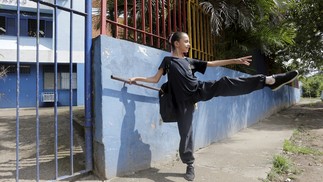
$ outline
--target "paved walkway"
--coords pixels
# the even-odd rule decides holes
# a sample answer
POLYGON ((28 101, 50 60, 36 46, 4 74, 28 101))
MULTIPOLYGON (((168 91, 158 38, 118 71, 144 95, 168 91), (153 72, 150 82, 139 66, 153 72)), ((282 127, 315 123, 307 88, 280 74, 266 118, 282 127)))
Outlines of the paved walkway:
MULTIPOLYGON (((211 145, 195 153, 196 161, 196 182, 258 182, 265 178, 272 165, 273 156, 280 153, 284 140, 289 138, 294 130, 301 122, 305 122, 310 119, 306 117, 300 118, 304 112, 308 112, 305 116, 310 116, 311 109, 306 111, 302 104, 310 104, 313 100, 309 102, 302 100, 302 102, 294 106, 284 110, 248 128, 241 131, 229 138, 211 145)), ((0 114, 0 134, 1 138, 0 149, 0 182, 5 181, 15 181, 14 175, 15 173, 15 110, 9 109, 4 109, 0 114)), ((21 143, 20 155, 23 169, 20 172, 21 181, 35 181, 35 155, 34 136, 29 134, 34 132, 34 122, 26 122, 30 120, 34 121, 35 110, 24 109, 20 112, 27 118, 21 118, 21 131, 20 135, 21 143)), ((184 175, 186 166, 178 160, 176 160, 166 165, 154 166, 150 169, 141 171, 132 175, 110 179, 106 182, 184 182, 184 175)), ((53 146, 52 137, 50 133, 53 127, 52 116, 46 113, 52 113, 52 109, 43 109, 41 119, 41 130, 43 135, 48 136, 41 139, 41 181, 46 180, 53 179, 54 171, 51 167, 53 166, 53 157, 51 153, 53 146)), ((75 167, 75 171, 84 168, 83 160, 84 156, 81 153, 74 158, 79 163, 75 167)), ((68 122, 63 122, 59 124, 62 132, 59 137, 68 136, 68 122), (62 128, 67 128, 66 132, 62 128)), ((86 181, 97 182, 102 180, 93 175, 89 175, 79 179, 76 181, 86 181)), ((59 174, 65 174, 68 170, 68 165, 66 166, 60 166, 59 174)), ((68 157, 64 155, 60 160, 60 164, 68 164, 68 157)), ((319 109, 323 108, 322 102, 318 100, 314 102, 320 102, 319 109)), ((69 146, 68 143, 59 143, 63 146, 69 146)), ((60 117, 67 117, 63 113, 60 117)), ((81 150, 81 145, 76 146, 81 150)), ((61 148, 64 154, 65 148, 61 148)), ((63 107, 61 112, 65 112, 63 107)), ((68 140, 58 140, 64 142, 68 140)))
MULTIPOLYGON (((299 109, 301 109, 302 104, 307 104, 313 101, 304 101, 290 108, 284 110, 250 127, 239 132, 233 136, 225 140, 213 144, 205 148, 200 150, 195 153, 196 160, 195 164, 196 176, 195 181, 199 182, 203 181, 208 182, 258 182, 265 179, 272 165, 273 156, 280 153, 285 139, 289 139, 297 125, 299 109)), ((169 164, 161 166, 154 166, 153 168, 139 172, 129 176, 110 179, 108 182, 179 182, 186 181, 183 177, 186 166, 176 160, 169 164)), ((78 181, 101 181, 93 176, 87 176, 78 181)))
MULTIPOLYGON (((36 177, 36 117, 35 119, 36 112, 34 108, 22 108, 19 112, 19 169, 19 181, 35 181, 36 177)), ((0 109, 0 182, 14 182, 16 173, 16 108, 11 108, 9 109, 0 109)), ((40 120, 39 118, 39 152, 40 180, 45 181, 55 179, 55 160, 54 151, 55 136, 54 125, 55 121, 54 114, 54 108, 44 107, 44 108, 39 109, 40 120)), ((58 168, 58 174, 62 176, 70 174, 70 126, 69 107, 58 107, 58 121, 57 144, 58 148, 57 157, 59 167, 58 168)), ((83 150, 84 142, 80 134, 75 128, 74 133, 74 145, 73 149, 74 159, 74 171, 80 171, 85 169, 84 159, 85 158, 83 150)), ((83 113, 85 111, 80 107, 74 107, 75 114, 79 111, 83 113)))

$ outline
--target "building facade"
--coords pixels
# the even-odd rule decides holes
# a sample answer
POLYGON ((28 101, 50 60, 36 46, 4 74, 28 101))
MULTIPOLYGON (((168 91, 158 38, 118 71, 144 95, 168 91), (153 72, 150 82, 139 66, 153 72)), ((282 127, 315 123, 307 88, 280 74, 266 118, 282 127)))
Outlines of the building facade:
MULTIPOLYGON (((17 89, 17 61, 19 61, 19 68, 20 72, 19 77, 19 94, 20 107, 31 107, 36 106, 36 98, 39 97, 39 106, 50 106, 54 105, 54 96, 55 88, 54 84, 56 79, 57 97, 57 106, 70 105, 70 83, 72 88, 72 105, 84 105, 84 18, 80 16, 73 14, 71 19, 69 13, 43 5, 40 5, 39 31, 39 39, 37 39, 37 3, 27 0, 20 0, 20 17, 17 13, 17 1, 7 0, 0 0, 0 70, 2 73, 0 80, 0 108, 9 108, 16 107, 17 89), (39 75, 39 95, 36 94, 37 75, 39 75), (55 27, 55 21, 58 22, 59 27, 55 27), (39 71, 37 74, 37 62, 39 65, 39 71), (72 19, 73 28, 69 25, 72 19), (69 76, 72 69, 72 77, 69 76), (17 32, 20 28, 19 36, 17 32), (72 50, 72 54, 70 56, 70 50, 72 50)), ((84 11, 84 3, 74 3, 73 9, 77 11, 84 11)), ((62 7, 70 7, 70 0, 56 1, 62 7)))

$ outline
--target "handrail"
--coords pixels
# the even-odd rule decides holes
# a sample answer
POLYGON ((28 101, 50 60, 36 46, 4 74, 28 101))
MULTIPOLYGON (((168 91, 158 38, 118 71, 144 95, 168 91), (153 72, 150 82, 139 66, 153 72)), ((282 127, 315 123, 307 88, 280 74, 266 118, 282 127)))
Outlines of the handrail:
MULTIPOLYGON (((150 89, 158 91, 162 90, 159 88, 153 87, 142 84, 141 84, 134 82, 135 83, 131 83, 133 85, 135 85, 150 89)), ((130 82, 131 81, 122 78, 111 75, 111 79, 112 79, 123 82, 126 84, 126 83, 129 84, 130 84, 130 82)))

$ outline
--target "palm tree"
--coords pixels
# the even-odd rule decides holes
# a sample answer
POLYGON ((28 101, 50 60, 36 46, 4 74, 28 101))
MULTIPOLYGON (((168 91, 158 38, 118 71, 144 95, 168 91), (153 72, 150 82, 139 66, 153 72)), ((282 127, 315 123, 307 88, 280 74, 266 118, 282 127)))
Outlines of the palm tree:
MULTIPOLYGON (((268 60, 273 61, 276 53, 284 49, 286 46, 294 44, 295 30, 293 26, 287 22, 284 16, 287 10, 286 4, 283 3, 283 1, 288 4, 287 1, 281 0, 242 0, 238 1, 234 0, 213 0, 209 1, 202 1, 200 4, 204 11, 210 14, 210 20, 213 33, 219 38, 219 43, 215 45, 218 49, 218 53, 217 57, 221 57, 240 56, 244 54, 256 51, 263 55, 267 61, 268 60)), ((246 70, 241 70, 244 71, 251 72, 246 70)))
POLYGON ((210 14, 211 29, 214 34, 219 35, 224 28, 232 26, 235 27, 239 27, 246 31, 252 28, 252 15, 250 11, 248 10, 250 9, 248 4, 245 1, 227 0, 218 1, 220 0, 213 0, 209 1, 201 0, 200 5, 206 14, 210 14))
POLYGON ((273 0, 243 0, 239 1, 233 0, 212 0, 210 1, 202 1, 200 5, 204 11, 210 15, 210 19, 212 31, 215 35, 221 35, 222 31, 230 29, 230 30, 247 31, 251 31, 255 34, 254 36, 259 38, 265 43, 271 45, 278 45, 279 47, 285 44, 293 44, 293 40, 294 36, 292 29, 285 26, 280 27, 280 25, 286 25, 284 21, 284 17, 282 11, 286 9, 281 1, 273 0))

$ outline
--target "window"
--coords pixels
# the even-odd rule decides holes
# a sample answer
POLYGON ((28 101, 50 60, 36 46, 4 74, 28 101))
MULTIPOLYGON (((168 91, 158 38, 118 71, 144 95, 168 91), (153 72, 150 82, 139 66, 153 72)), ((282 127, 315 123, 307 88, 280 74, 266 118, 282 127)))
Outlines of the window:
MULTIPOLYGON (((0 35, 13 35, 13 36, 17 35, 17 16, 15 11, 5 10, 4 11, 0 13, 0 35)), ((37 21, 36 14, 34 13, 27 12, 23 12, 21 13, 20 22, 20 36, 25 36, 36 37, 37 33, 37 21)), ((41 13, 39 25, 40 25, 39 30, 39 36, 42 37, 46 37, 51 38, 53 34, 52 32, 53 30, 52 14, 45 14, 41 13)))
POLYGON ((4 16, 0 16, 0 35, 2 35, 6 33, 6 18, 4 16))
MULTIPOLYGON (((15 64, 0 64, 0 70, 5 70, 7 74, 13 74, 17 73, 17 65, 15 64)), ((30 74, 31 70, 30 65, 20 65, 20 68, 19 69, 21 74, 30 74)))
POLYGON ((6 34, 4 35, 17 35, 16 20, 14 17, 6 17, 6 34))
MULTIPOLYGON (((61 79, 61 89, 69 89, 70 87, 69 88, 70 82, 70 73, 63 72, 60 77, 61 79)), ((77 80, 76 73, 74 73, 76 72, 72 73, 72 89, 76 89, 77 87, 77 82, 76 84, 77 80)))
MULTIPOLYGON (((37 20, 35 19, 28 19, 28 36, 32 37, 36 37, 37 35, 37 20)), ((40 20, 39 25, 39 36, 41 37, 45 37, 45 22, 44 20, 40 20)))
MULTIPOLYGON (((70 73, 68 72, 57 73, 57 89, 69 89, 70 79, 70 73)), ((55 76, 53 72, 45 72, 44 75, 44 89, 54 89, 54 82, 55 76)), ((74 71, 72 74, 72 89, 77 89, 77 75, 74 71)))
MULTIPOLYGON (((44 75, 44 89, 54 89, 54 77, 55 79, 54 75, 55 76, 53 72, 45 72, 44 75)), ((59 76, 59 75, 57 75, 57 89, 60 89, 59 84, 60 86, 59 79, 60 81, 59 76)))

